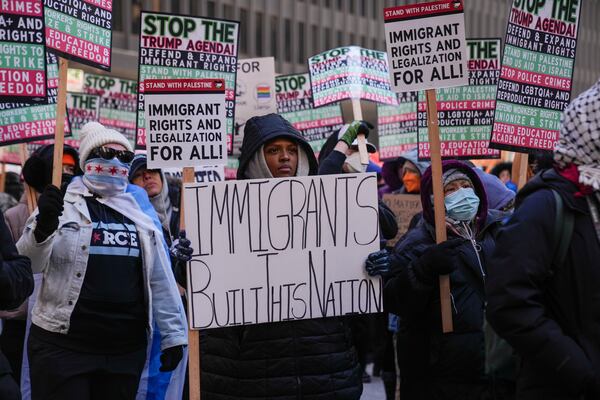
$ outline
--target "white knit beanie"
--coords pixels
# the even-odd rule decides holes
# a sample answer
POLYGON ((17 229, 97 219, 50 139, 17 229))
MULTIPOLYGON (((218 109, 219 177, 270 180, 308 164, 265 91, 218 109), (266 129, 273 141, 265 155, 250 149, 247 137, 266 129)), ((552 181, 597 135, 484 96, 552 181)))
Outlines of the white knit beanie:
POLYGON ((101 124, 97 122, 88 122, 80 129, 80 144, 79 148, 80 160, 80 166, 82 170, 85 170, 85 163, 91 151, 95 148, 111 143, 117 143, 123 145, 128 151, 133 151, 132 146, 125 136, 115 130, 106 128, 101 124))

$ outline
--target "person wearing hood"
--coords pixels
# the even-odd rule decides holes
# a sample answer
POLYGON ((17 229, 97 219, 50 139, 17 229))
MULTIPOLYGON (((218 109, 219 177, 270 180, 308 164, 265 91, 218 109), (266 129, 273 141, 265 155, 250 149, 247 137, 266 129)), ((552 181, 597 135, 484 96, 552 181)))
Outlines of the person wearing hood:
POLYGON ((181 195, 180 182, 176 180, 169 180, 161 169, 147 169, 147 155, 141 154, 135 156, 132 162, 129 174, 129 179, 132 184, 142 187, 147 193, 151 203, 157 213, 163 229, 166 242, 170 249, 172 267, 177 281, 182 287, 186 287, 185 276, 185 267, 193 252, 190 241, 186 237, 185 232, 179 230, 180 220, 180 201, 181 195))
POLYGON ((430 166, 430 161, 420 161, 418 158, 418 148, 416 147, 394 160, 384 162, 382 169, 382 174, 387 186, 384 193, 419 194, 420 192, 421 178, 426 169, 430 166))
POLYGON ((187 329, 185 316, 170 266, 168 252, 158 218, 142 188, 128 184, 129 166, 134 156, 130 143, 123 135, 96 122, 89 122, 81 128, 80 157, 79 165, 84 172, 83 177, 75 177, 68 186, 64 196, 59 188, 49 184, 39 197, 37 210, 30 216, 17 246, 20 253, 31 258, 34 272, 43 273, 43 280, 32 313, 32 322, 28 343, 32 399, 134 399, 146 357, 146 344, 155 320, 161 332, 162 370, 170 371, 176 368, 183 356, 183 346, 187 345, 187 329))
MULTIPOLYGON (((342 318, 325 318, 212 329, 201 332, 201 382, 202 398, 226 400, 253 399, 323 399, 358 400, 362 392, 360 369, 349 331, 342 318)), ((313 175, 317 174, 317 163, 310 145, 290 123, 276 113, 251 118, 246 122, 237 175, 237 179, 263 179, 313 175)))
MULTIPOLYGON (((15 381, 20 382, 24 343, 26 333, 27 307, 27 300, 21 306, 14 310, 6 311, 0 311, 0 316, 3 320, 3 329, 0 338, 0 346, 5 349, 5 354, 11 365, 15 381)), ((43 145, 34 151, 24 164, 22 173, 25 183, 35 191, 36 200, 51 181, 51 176, 53 160, 54 145, 43 145)), ((13 241, 17 242, 22 235, 26 222, 30 215, 27 203, 27 195, 23 193, 18 204, 4 212, 5 221, 13 241)), ((63 169, 62 181, 64 189, 75 175, 81 174, 78 165, 79 158, 77 150, 68 145, 64 145, 62 165, 63 169)))
POLYGON ((421 199, 423 206, 423 220, 418 226, 408 232, 396 245, 392 253, 382 251, 371 254, 367 259, 366 268, 371 275, 383 275, 385 279, 384 292, 384 302, 388 311, 401 316, 401 321, 397 335, 398 359, 401 377, 401 396, 402 400, 423 399, 478 399, 487 389, 484 373, 484 336, 483 327, 485 302, 484 287, 489 256, 494 247, 493 233, 500 222, 488 215, 487 198, 484 187, 475 171, 464 163, 456 161, 444 161, 442 165, 448 241, 437 245, 435 238, 432 179, 430 167, 423 174, 421 189, 421 199), (454 333, 446 335, 442 333, 439 291, 439 276, 449 274, 450 280, 454 333))
POLYGON ((491 261, 486 288, 488 299, 487 319, 501 337, 510 343, 522 359, 517 385, 518 399, 600 400, 600 305, 597 300, 600 283, 600 147, 600 81, 574 100, 562 114, 559 140, 554 149, 554 167, 541 172, 522 188, 517 196, 515 213, 499 233, 496 251, 491 261))

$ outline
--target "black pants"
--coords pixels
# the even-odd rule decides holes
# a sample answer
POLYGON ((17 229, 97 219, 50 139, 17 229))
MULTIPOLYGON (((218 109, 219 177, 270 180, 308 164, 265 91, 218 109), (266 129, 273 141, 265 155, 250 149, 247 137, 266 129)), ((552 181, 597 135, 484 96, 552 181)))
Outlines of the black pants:
POLYGON ((2 335, 0 335, 0 346, 9 362, 12 370, 12 375, 15 382, 19 383, 21 379, 21 372, 25 334, 26 330, 26 320, 3 320, 3 326, 2 335))
POLYGON ((5 400, 21 400, 21 396, 20 389, 10 374, 6 373, 7 374, 0 374, 0 399, 5 400))
POLYGON ((32 400, 102 400, 106 399, 117 400, 135 400, 140 377, 146 360, 146 348, 131 353, 115 355, 93 354, 76 352, 44 342, 30 334, 28 344, 28 354, 30 369, 32 400))

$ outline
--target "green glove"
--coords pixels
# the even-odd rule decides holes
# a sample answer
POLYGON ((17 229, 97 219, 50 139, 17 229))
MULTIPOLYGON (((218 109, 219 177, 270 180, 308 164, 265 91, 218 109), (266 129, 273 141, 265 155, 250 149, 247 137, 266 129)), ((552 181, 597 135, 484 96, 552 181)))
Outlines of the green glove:
POLYGON ((339 136, 339 141, 345 142, 348 146, 352 146, 352 144, 359 134, 364 134, 367 138, 371 129, 373 129, 373 125, 366 121, 359 120, 355 120, 349 124, 344 125, 340 130, 339 136))

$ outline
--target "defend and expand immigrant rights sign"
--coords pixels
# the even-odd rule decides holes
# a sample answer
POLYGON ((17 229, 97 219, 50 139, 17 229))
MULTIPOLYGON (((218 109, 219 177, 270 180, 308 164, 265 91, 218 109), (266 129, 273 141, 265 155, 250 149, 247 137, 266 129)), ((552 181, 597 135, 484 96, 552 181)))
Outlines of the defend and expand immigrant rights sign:
POLYGON ((144 103, 143 82, 148 79, 224 79, 226 91, 226 115, 227 150, 231 153, 233 146, 236 77, 238 58, 238 44, 239 22, 233 21, 159 13, 141 12, 138 83, 139 87, 138 99, 137 130, 136 148, 144 149, 146 145, 146 125, 144 119, 144 103))
MULTIPOLYGON (((467 39, 469 58, 468 64, 469 86, 440 89, 437 94, 438 119, 440 128, 441 150, 442 157, 461 159, 491 159, 500 157, 500 151, 489 147, 489 137, 493 127, 496 91, 500 72, 500 58, 501 40, 496 38, 488 39, 467 39)), ((428 140, 426 99, 424 92, 420 92, 418 117, 419 131, 419 158, 430 159, 430 148, 428 140)))
POLYGON ((461 0, 446 0, 442 1, 407 5, 384 9, 384 16, 387 53, 390 61, 390 81, 393 89, 398 92, 404 92, 467 85, 468 81, 463 4, 461 0))
POLYGON ((44 36, 44 29, 43 6, 42 0, 11 0, 2 2, 2 9, 0 13, 0 103, 10 103, 19 102, 37 104, 47 104, 47 89, 46 54, 44 36))
POLYGON ((106 126, 114 129, 125 135, 130 142, 135 145, 137 96, 137 81, 99 75, 85 73, 84 77, 83 92, 91 94, 95 94, 100 96, 100 107, 99 122, 106 126))
POLYGON ((67 93, 67 108, 71 130, 71 137, 64 140, 65 143, 79 149, 80 138, 79 131, 87 122, 94 121, 98 121, 100 112, 100 97, 97 95, 81 93, 67 93))
POLYGON ((318 107, 348 99, 358 99, 387 104, 396 104, 396 98, 390 87, 387 56, 385 52, 367 49, 356 46, 348 46, 328 50, 309 58, 308 62, 314 107, 318 107))
POLYGON ((343 121, 342 112, 339 104, 335 104, 314 108, 313 103, 309 75, 305 74, 299 74, 280 76, 276 77, 275 82, 277 93, 277 112, 299 130, 310 144, 314 152, 318 153, 329 136, 340 129, 343 125, 343 121))
POLYGON ((377 177, 372 173, 232 181, 209 184, 185 184, 183 202, 200 206, 185 208, 186 229, 196 254, 188 264, 188 312, 191 329, 199 329, 382 312, 382 280, 368 277, 364 269, 364 261, 370 253, 379 249, 377 177))
POLYGON ((507 29, 502 66, 498 87, 495 120, 490 142, 490 147, 521 152, 540 150, 552 151, 559 138, 560 115, 571 101, 572 79, 575 61, 581 1, 577 0, 562 1, 558 0, 545 0, 531 1, 515 0, 512 5, 507 29))
POLYGON ((418 145, 417 130, 417 92, 409 92, 405 93, 398 93, 398 105, 394 106, 377 104, 377 117, 378 121, 377 125, 379 140, 379 156, 382 161, 395 159, 418 145))
MULTIPOLYGON (((56 103, 58 83, 58 69, 57 58, 50 52, 46 52, 47 66, 47 91, 48 105, 30 105, 22 103, 8 103, 4 104, 0 103, 0 146, 11 144, 27 142, 53 138, 56 125, 56 103)), ((65 123, 65 137, 69 134, 68 114, 65 123)))
POLYGON ((46 46, 62 57, 101 69, 111 71, 112 26, 112 6, 113 0, 72 0, 68 1, 44 0, 44 10, 46 29, 46 46))
POLYGON ((235 133, 233 139, 233 156, 239 156, 243 138, 245 121, 254 116, 259 116, 277 112, 277 106, 275 96, 275 62, 273 57, 263 57, 265 58, 244 59, 239 61, 237 68, 238 73, 236 85, 235 116, 235 133))
POLYGON ((148 168, 155 169, 166 167, 193 167, 203 165, 223 165, 227 163, 226 109, 225 96, 225 82, 221 79, 200 79, 154 80, 148 79, 144 81, 145 111, 145 119, 147 134, 147 144, 148 168))

